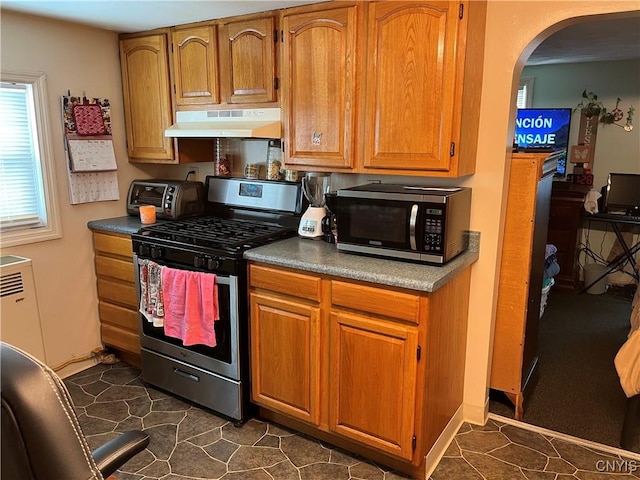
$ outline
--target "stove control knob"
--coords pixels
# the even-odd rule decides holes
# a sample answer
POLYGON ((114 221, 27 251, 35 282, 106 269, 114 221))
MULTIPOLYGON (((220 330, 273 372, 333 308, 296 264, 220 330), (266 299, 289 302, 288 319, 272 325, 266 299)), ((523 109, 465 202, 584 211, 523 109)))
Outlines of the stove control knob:
POLYGON ((150 249, 148 245, 142 244, 138 246, 138 255, 143 256, 148 256, 149 254, 150 249))
POLYGON ((223 261, 219 258, 209 258, 207 262, 207 269, 210 270, 214 270, 221 267, 223 261))
POLYGON ((162 257, 163 256, 163 252, 161 248, 159 247, 151 247, 150 250, 150 254, 151 258, 156 259, 158 259, 162 257))
POLYGON ((194 256, 193 261, 193 266, 196 268, 200 268, 204 266, 206 262, 204 257, 194 256))

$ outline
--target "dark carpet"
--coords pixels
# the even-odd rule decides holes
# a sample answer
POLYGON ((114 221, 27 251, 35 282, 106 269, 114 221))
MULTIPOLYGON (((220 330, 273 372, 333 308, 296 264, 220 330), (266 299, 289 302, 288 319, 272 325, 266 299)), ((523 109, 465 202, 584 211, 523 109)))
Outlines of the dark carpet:
MULTIPOLYGON (((614 287, 601 295, 581 294, 551 290, 546 309, 540 323, 538 350, 539 358, 538 369, 539 377, 538 382, 525 400, 523 421, 527 423, 588 440, 620 448, 620 435, 624 417, 626 398, 621 388, 614 364, 614 357, 626 339, 630 326, 631 301, 633 290, 629 287, 614 287)), ((501 392, 492 391, 490 397, 490 412, 514 419, 514 409, 501 392)), ((631 451, 640 453, 640 431, 631 451)))

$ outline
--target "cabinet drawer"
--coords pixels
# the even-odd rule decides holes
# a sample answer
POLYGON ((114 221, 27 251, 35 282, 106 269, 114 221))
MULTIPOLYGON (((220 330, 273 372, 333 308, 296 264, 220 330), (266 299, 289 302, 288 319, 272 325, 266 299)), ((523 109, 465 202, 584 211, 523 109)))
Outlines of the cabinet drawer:
POLYGON ((135 286, 118 281, 105 278, 98 278, 98 283, 97 281, 99 299, 105 301, 134 309, 137 309, 137 304, 138 304, 135 286))
POLYGON ((101 339, 104 344, 115 347, 119 349, 138 354, 140 354, 140 340, 138 334, 125 329, 119 328, 119 327, 106 324, 101 324, 101 339))
POLYGON ((132 245, 131 238, 126 235, 105 234, 96 232, 94 234, 94 250, 97 252, 102 252, 122 256, 129 258, 133 257, 132 245))
POLYGON ((250 286, 256 288, 261 288, 289 295, 316 301, 320 301, 321 289, 321 278, 298 273, 280 270, 268 267, 252 265, 250 267, 250 286))
POLYGON ((333 305, 351 308, 357 310, 404 320, 417 324, 419 323, 419 301, 420 297, 413 295, 395 291, 372 287, 337 281, 332 281, 332 286, 331 297, 333 305))
POLYGON ((135 278, 134 267, 132 261, 126 261, 104 256, 98 255, 95 257, 96 271, 97 275, 111 277, 125 281, 135 283, 135 278))
POLYGON ((135 332, 139 332, 140 326, 140 312, 106 302, 100 300, 99 305, 99 316, 101 321, 131 330, 135 332))

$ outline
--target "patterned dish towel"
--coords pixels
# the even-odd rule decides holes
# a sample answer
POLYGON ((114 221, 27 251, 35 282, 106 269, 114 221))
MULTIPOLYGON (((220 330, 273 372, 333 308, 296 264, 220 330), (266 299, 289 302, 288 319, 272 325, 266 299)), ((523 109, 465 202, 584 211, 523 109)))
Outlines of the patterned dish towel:
POLYGON ((164 304, 162 286, 162 271, 163 267, 150 260, 138 259, 140 275, 140 283, 141 293, 139 310, 148 322, 152 323, 154 327, 163 327, 164 323, 164 304))

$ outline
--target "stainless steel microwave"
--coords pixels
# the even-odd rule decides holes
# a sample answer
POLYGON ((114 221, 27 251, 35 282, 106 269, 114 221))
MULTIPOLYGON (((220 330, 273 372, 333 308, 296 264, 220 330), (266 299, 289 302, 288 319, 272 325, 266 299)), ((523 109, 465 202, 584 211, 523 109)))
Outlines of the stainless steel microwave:
POLYGON ((467 249, 471 199, 471 189, 464 187, 433 187, 417 185, 381 184, 365 185, 338 190, 336 213, 338 236, 337 248, 341 251, 435 264, 444 264, 467 249))

